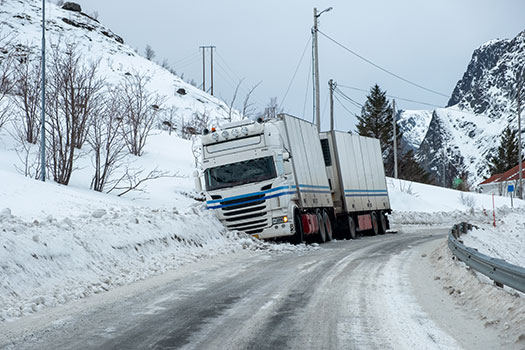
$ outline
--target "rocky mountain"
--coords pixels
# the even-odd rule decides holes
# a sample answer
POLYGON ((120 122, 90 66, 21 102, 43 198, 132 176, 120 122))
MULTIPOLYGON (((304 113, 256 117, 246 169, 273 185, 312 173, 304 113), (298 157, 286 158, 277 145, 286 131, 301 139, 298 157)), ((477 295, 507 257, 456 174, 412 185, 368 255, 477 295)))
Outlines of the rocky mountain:
MULTIPOLYGON (((116 34, 97 20, 82 12, 80 5, 67 3, 62 7, 50 2, 46 2, 46 36, 48 55, 57 46, 74 45, 86 60, 99 61, 99 74, 103 75, 109 84, 118 84, 126 74, 143 74, 149 78, 148 89, 163 96, 165 101, 163 107, 171 112, 170 116, 175 124, 180 124, 183 120, 187 121, 196 113, 208 114, 211 120, 223 120, 229 116, 229 108, 227 104, 187 83, 158 64, 143 57, 125 42, 124 38, 116 34)), ((0 0, 0 56, 15 52, 18 55, 25 55, 36 60, 40 60, 42 4, 41 0, 0 0)), ((239 113, 233 111, 234 116, 239 113)))
POLYGON ((398 116, 399 124, 406 144, 416 151, 418 159, 425 169, 431 173, 437 184, 450 186, 454 178, 467 174, 469 184, 475 186, 488 176, 487 157, 494 153, 499 145, 501 131, 510 123, 517 125, 516 118, 516 102, 515 98, 516 78, 519 70, 525 68, 525 30, 511 40, 492 40, 482 45, 474 51, 472 58, 462 79, 457 83, 447 107, 429 111, 401 111, 398 116))
POLYGON ((462 78, 457 84, 448 103, 448 107, 454 106, 478 114, 484 114, 493 119, 497 119, 509 116, 514 112, 515 104, 516 78, 520 69, 525 75, 525 30, 512 39, 492 40, 482 45, 474 51, 470 62, 462 78))

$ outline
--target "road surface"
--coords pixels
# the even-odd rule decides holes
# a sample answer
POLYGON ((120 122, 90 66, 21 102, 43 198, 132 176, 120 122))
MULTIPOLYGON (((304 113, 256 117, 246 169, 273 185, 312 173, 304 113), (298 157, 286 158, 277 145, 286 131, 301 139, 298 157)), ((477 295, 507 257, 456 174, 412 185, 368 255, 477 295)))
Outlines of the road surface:
POLYGON ((11 349, 424 349, 477 349, 498 345, 493 336, 445 297, 447 293, 431 285, 432 272, 422 267, 422 252, 430 250, 445 239, 444 229, 417 228, 377 237, 363 237, 357 240, 330 242, 310 251, 279 253, 245 251, 198 262, 160 276, 74 302, 8 323, 0 324, 0 348, 11 349))

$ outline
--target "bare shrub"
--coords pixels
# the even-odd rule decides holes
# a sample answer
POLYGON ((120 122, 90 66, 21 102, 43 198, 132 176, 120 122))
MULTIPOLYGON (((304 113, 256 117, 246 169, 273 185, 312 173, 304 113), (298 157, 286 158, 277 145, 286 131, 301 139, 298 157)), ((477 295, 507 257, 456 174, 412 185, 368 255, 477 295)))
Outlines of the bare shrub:
POLYGON ((192 137, 194 135, 202 134, 205 128, 207 128, 210 121, 210 117, 209 112, 205 111, 203 112, 194 112, 190 120, 186 121, 183 120, 182 124, 181 135, 184 139, 188 139, 189 141, 192 137))
MULTIPOLYGON (((12 67, 13 63, 13 57, 9 51, 9 43, 6 48, 0 48, 0 128, 2 128, 9 119, 10 115, 9 113, 10 109, 11 101, 9 97, 12 89, 13 84, 12 79, 13 71, 12 67)), ((0 40, 4 37, 0 32, 0 40)))
POLYGON ((243 118, 251 118, 256 112, 255 105, 254 103, 250 101, 251 96, 255 90, 262 82, 262 81, 255 85, 250 89, 246 95, 244 100, 243 103, 242 113, 241 114, 243 118))
POLYGON ((118 90, 106 91, 102 106, 96 118, 91 118, 91 126, 87 141, 92 148, 92 160, 95 171, 90 186, 95 191, 102 192, 108 183, 113 172, 119 166, 125 155, 125 144, 121 130, 123 121, 120 95, 118 90))
POLYGON ((137 156, 141 156, 148 137, 164 99, 157 94, 149 92, 146 87, 150 78, 143 74, 137 72, 126 76, 120 86, 122 93, 122 104, 124 108, 123 134, 126 145, 130 153, 137 156))
POLYGON ((126 165, 122 174, 119 178, 115 180, 111 188, 106 192, 109 193, 115 191, 121 191, 116 195, 121 196, 133 191, 145 192, 144 184, 149 181, 165 177, 182 177, 178 174, 171 174, 166 171, 162 171, 156 168, 146 173, 144 169, 134 169, 126 165))
POLYGON ((472 209, 474 209, 474 208, 476 204, 476 200, 474 196, 473 195, 469 195, 462 192, 461 194, 460 192, 460 203, 472 209))
POLYGON ((38 133, 40 128, 41 122, 41 64, 32 61, 31 57, 27 56, 20 59, 15 68, 14 100, 20 112, 21 128, 17 131, 22 134, 26 141, 32 144, 36 144, 38 140, 38 133))
POLYGON ((58 183, 67 185, 74 169, 74 162, 78 157, 76 149, 80 149, 85 141, 87 136, 91 118, 98 113, 100 93, 104 81, 97 76, 99 62, 83 63, 80 54, 74 45, 67 45, 66 50, 61 50, 57 45, 52 52, 50 67, 47 82, 47 95, 46 115, 47 137, 49 148, 48 152, 51 157, 51 168, 54 180, 58 183))

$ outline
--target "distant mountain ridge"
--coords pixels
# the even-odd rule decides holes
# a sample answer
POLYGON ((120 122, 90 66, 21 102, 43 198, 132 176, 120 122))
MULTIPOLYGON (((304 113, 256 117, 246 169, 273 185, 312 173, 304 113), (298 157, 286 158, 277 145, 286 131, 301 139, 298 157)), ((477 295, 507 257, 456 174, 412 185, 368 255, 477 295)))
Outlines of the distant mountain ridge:
POLYGON ((525 29, 512 39, 492 40, 475 49, 466 71, 454 90, 446 108, 439 108, 433 111, 403 111, 398 114, 399 125, 404 134, 404 142, 416 151, 416 155, 421 164, 434 178, 437 184, 450 186, 454 178, 464 173, 468 173, 468 180, 471 185, 476 185, 489 175, 487 164, 487 158, 494 153, 499 145, 501 132, 510 122, 517 127, 515 92, 517 71, 525 65, 525 29))
POLYGON ((525 29, 512 39, 492 40, 482 45, 474 51, 467 69, 462 78, 457 84, 448 103, 447 107, 453 106, 479 114, 484 114, 493 119, 497 119, 512 114, 515 103, 513 98, 516 88, 516 77, 519 69, 523 69, 525 65, 525 29))

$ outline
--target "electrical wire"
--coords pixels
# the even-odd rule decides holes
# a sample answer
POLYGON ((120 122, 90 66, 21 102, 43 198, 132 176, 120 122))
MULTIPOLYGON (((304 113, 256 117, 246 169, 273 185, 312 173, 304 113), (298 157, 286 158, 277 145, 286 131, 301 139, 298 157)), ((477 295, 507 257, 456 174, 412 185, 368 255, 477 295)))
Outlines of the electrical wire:
POLYGON ((281 109, 288 94, 295 78, 297 73, 304 58, 306 51, 311 40, 311 36, 310 36, 304 48, 300 59, 297 65, 293 75, 285 93, 283 98, 282 99, 280 104, 279 109, 281 109))
POLYGON ((310 64, 309 67, 309 71, 307 77, 307 81, 305 93, 304 103, 303 107, 303 111, 302 116, 305 116, 306 111, 307 97, 309 88, 310 76, 311 70, 312 68, 310 64))
POLYGON ((345 94, 340 90, 337 87, 334 91, 354 105, 359 108, 362 108, 363 106, 364 105, 354 100, 345 94))
POLYGON ((338 96, 334 95, 334 98, 340 103, 341 107, 347 111, 350 115, 356 115, 356 113, 349 110, 345 105, 339 98, 338 96))
POLYGON ((449 98, 449 96, 440 92, 427 88, 421 85, 402 77, 401 76, 390 71, 382 67, 352 50, 342 44, 321 31, 319 30, 317 31, 329 40, 355 56, 375 67, 380 70, 405 82, 421 89, 435 94, 444 97, 449 98))
MULTIPOLYGON (((414 103, 439 108, 444 108, 441 106, 426 102, 418 101, 410 99, 392 95, 386 94, 385 96, 396 99, 414 103)), ((339 84, 338 86, 345 88, 368 93, 371 92, 368 90, 354 87, 342 85, 339 84)))

